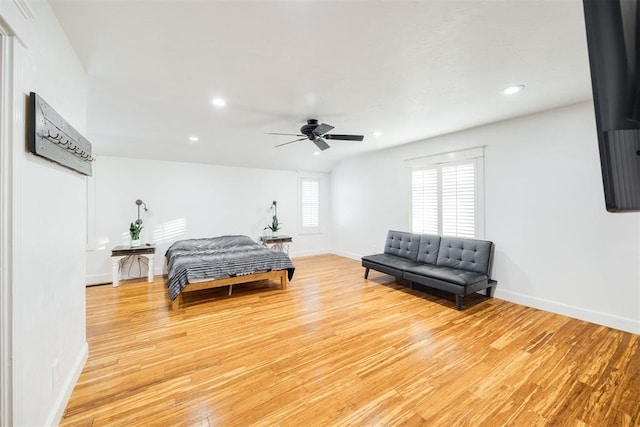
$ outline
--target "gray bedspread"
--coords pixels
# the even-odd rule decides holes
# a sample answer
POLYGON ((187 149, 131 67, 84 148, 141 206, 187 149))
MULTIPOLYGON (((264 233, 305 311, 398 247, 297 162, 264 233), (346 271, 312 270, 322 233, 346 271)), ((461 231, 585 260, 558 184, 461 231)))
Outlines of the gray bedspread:
POLYGON ((270 249, 255 242, 247 236, 235 235, 210 238, 192 239, 177 241, 169 247, 165 255, 167 261, 168 275, 167 286, 171 301, 176 298, 188 283, 202 281, 219 279, 256 273, 288 269, 288 280, 292 279, 295 268, 289 257, 286 253, 270 249))

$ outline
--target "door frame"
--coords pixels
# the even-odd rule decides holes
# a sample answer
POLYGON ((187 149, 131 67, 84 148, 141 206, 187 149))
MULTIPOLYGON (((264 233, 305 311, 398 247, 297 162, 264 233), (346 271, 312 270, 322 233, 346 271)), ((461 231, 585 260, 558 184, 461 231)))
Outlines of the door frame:
POLYGON ((10 35, 10 31, 0 19, 0 171, 0 234, 0 425, 13 425, 13 371, 12 367, 13 331, 12 325, 13 313, 12 295, 14 226, 13 217, 13 179, 13 119, 14 105, 13 101, 14 89, 14 47, 15 39, 10 35))

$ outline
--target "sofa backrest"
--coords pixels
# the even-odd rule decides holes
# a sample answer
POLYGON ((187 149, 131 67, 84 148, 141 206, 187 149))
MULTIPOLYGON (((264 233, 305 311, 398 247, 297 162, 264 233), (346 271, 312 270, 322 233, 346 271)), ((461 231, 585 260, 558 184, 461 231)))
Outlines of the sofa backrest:
POLYGON ((385 254, 390 254, 413 260, 417 260, 418 251, 420 244, 421 235, 407 232, 389 230, 387 236, 384 251, 385 254))
POLYGON ((422 234, 420 238, 420 245, 418 251, 417 261, 430 264, 436 264, 441 240, 441 236, 437 235, 427 234, 422 234))
POLYGON ((489 241, 456 237, 443 236, 441 240, 436 264, 444 266, 482 273, 486 274, 490 277, 493 252, 493 243, 489 241))

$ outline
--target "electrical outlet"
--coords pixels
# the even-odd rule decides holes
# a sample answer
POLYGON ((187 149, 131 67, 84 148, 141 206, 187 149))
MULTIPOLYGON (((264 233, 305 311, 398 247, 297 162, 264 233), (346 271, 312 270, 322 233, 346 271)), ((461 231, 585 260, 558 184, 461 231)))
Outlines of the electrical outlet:
POLYGON ((51 368, 52 380, 52 390, 55 391, 59 382, 59 368, 58 370, 59 359, 55 359, 55 360, 52 364, 51 368))

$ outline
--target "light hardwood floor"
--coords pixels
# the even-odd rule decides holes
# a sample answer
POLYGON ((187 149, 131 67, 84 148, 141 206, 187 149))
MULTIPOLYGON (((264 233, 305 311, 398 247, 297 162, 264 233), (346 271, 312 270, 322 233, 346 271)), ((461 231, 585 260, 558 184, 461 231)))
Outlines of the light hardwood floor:
POLYGON ((293 259, 297 270, 286 292, 276 283, 259 283, 234 286, 233 295, 228 297, 226 287, 185 294, 183 307, 172 313, 163 279, 122 282, 119 288, 104 286, 87 288, 87 324, 90 357, 69 402, 61 425, 134 426, 196 425, 200 426, 247 425, 330 426, 338 425, 517 426, 553 425, 598 426, 640 425, 640 336, 493 299, 480 298, 462 311, 456 311, 454 301, 415 291, 396 283, 392 277, 371 271, 370 280, 363 279, 363 269, 357 261, 331 255, 293 259))

